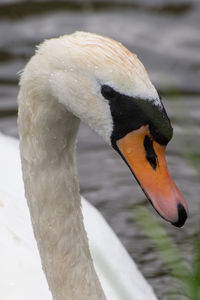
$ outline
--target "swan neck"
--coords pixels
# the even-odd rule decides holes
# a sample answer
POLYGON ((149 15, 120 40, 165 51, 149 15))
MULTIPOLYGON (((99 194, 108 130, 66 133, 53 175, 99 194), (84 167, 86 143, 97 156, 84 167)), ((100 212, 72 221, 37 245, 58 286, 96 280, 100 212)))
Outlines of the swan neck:
POLYGON ((69 112, 51 96, 42 94, 38 98, 38 93, 34 92, 27 97, 27 92, 22 85, 19 96, 19 117, 18 122, 19 126, 21 155, 25 192, 29 207, 35 236, 38 246, 44 271, 54 300, 77 299, 105 299, 104 295, 95 271, 89 250, 87 236, 83 225, 83 221, 77 175, 75 151, 76 147, 76 137, 79 125, 79 119, 69 112))

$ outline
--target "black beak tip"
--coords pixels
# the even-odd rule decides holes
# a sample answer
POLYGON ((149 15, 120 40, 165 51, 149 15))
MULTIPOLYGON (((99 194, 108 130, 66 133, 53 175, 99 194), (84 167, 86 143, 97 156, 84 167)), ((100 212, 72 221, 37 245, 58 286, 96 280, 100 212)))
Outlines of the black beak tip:
POLYGON ((178 220, 175 222, 171 224, 175 226, 178 227, 182 227, 184 225, 187 218, 187 213, 184 207, 180 202, 177 206, 178 214, 178 220))

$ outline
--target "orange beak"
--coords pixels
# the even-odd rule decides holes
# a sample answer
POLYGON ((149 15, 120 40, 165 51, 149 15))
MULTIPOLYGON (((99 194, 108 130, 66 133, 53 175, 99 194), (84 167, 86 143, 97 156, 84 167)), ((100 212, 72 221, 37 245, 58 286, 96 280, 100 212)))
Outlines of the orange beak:
POLYGON ((127 163, 145 193, 158 213, 165 219, 174 225, 180 227, 184 225, 188 212, 188 207, 181 193, 175 184, 169 173, 165 157, 165 152, 166 146, 161 145, 152 139, 148 126, 142 126, 140 129, 132 131, 122 138, 117 141, 116 143, 121 154, 127 163))

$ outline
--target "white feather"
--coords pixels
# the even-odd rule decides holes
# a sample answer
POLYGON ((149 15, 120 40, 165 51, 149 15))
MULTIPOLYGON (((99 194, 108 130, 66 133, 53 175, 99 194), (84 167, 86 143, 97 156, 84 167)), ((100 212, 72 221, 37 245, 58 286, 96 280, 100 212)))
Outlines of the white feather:
MULTIPOLYGON (((7 300, 33 300, 37 299, 48 300, 52 299, 41 265, 40 259, 30 220, 29 212, 24 194, 24 190, 21 171, 21 166, 19 154, 19 144, 17 140, 0 134, 0 179, 1 183, 0 188, 0 243, 0 299, 7 300)), ((110 227, 97 210, 90 204, 82 198, 84 221, 89 240, 89 244, 95 267, 107 299, 108 300, 154 300, 156 297, 152 289, 146 281, 125 249, 110 227)))

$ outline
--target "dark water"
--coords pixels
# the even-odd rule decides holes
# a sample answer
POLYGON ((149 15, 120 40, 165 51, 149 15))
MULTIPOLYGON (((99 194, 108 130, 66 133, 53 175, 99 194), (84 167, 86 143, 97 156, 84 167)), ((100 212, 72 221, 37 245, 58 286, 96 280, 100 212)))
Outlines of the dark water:
MULTIPOLYGON (((109 36, 120 41, 131 50, 137 54, 144 64, 152 80, 165 99, 165 103, 174 127, 174 137, 168 148, 168 162, 172 174, 188 202, 190 211, 190 216, 185 227, 181 229, 177 229, 160 220, 175 239, 187 261, 191 261, 191 254, 199 211, 199 203, 200 187, 196 171, 185 158, 185 154, 191 146, 196 156, 200 157, 200 133, 199 129, 200 119, 200 39, 199 29, 200 25, 200 4, 198 0, 188 1, 184 0, 148 1, 122 1, 118 0, 102 1, 41 1, 29 2, 0 0, 0 131, 13 136, 17 136, 16 118, 17 106, 16 100, 18 89, 17 85, 18 79, 17 72, 21 70, 30 57, 34 52, 34 45, 40 43, 43 39, 57 36, 77 30, 84 30, 109 36)), ((99 209, 111 225, 150 283, 154 288, 159 299, 166 299, 166 292, 174 290, 172 286, 172 280, 167 269, 152 245, 138 225, 132 221, 132 211, 136 204, 140 203, 148 207, 153 211, 127 168, 118 156, 98 137, 90 130, 82 124, 79 136, 78 159, 81 190, 82 194, 99 209)), ((176 299, 183 299, 177 293, 176 299)))

